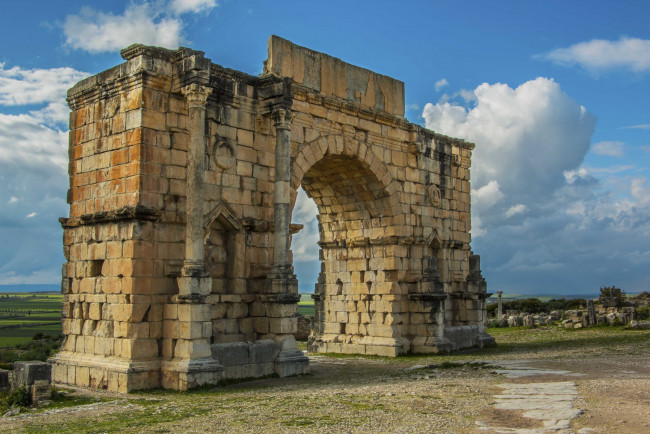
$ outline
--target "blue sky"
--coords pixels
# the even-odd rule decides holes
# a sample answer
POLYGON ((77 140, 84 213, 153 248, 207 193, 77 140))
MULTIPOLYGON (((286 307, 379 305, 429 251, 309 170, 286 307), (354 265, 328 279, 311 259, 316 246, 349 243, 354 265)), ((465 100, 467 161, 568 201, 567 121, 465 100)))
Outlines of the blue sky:
MULTIPOLYGON (((299 1, 171 0, 127 1, 38 1, 4 2, 0 20, 0 283, 58 283, 63 258, 58 217, 67 215, 67 111, 64 92, 77 81, 120 63, 119 49, 137 42, 174 48, 181 45, 201 50, 216 64, 259 75, 266 55, 266 39, 272 34, 406 82, 407 119, 445 134, 476 142, 472 172, 473 250, 482 257, 482 266, 490 291, 567 294, 595 293, 601 285, 614 284, 630 292, 650 289, 650 32, 650 4, 646 1, 401 1, 299 1)), ((302 290, 313 289, 317 238, 314 206, 301 195, 292 220, 307 226, 294 240, 295 263, 302 290)))

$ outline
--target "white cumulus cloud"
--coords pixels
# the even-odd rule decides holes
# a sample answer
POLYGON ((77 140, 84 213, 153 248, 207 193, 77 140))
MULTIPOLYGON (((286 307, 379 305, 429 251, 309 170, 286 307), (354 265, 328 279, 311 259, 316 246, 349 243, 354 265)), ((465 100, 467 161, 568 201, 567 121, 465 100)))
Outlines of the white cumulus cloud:
POLYGON ((106 52, 118 51, 134 43, 139 43, 169 48, 177 48, 183 40, 182 34, 185 23, 181 17, 182 14, 196 14, 208 12, 219 4, 214 0, 172 0, 168 2, 164 1, 135 3, 129 3, 121 15, 94 9, 90 7, 83 7, 78 14, 72 14, 67 16, 63 25, 63 29, 66 39, 65 44, 71 48, 83 50, 94 54, 106 52))
POLYGON ((525 213, 528 209, 527 205, 522 204, 519 204, 511 206, 506 212, 505 215, 506 218, 514 217, 513 216, 525 213))
POLYGON ((645 206, 650 205, 650 188, 646 187, 647 179, 643 177, 637 177, 632 180, 630 184, 630 192, 640 206, 645 206))
POLYGON ((503 199, 504 196, 500 189, 498 181, 492 180, 485 185, 479 188, 471 191, 474 206, 478 207, 480 209, 485 210, 490 208, 503 199))
MULTIPOLYGON (((569 288, 576 293, 595 292, 603 283, 612 282, 629 290, 644 290, 650 285, 648 265, 650 238, 650 189, 646 176, 629 176, 634 166, 624 165, 594 168, 583 167, 583 160, 588 152, 595 125, 595 116, 563 92, 558 84, 547 78, 537 78, 514 88, 504 84, 482 84, 473 91, 476 99, 469 108, 449 101, 426 105, 423 114, 427 127, 441 133, 476 143, 472 159, 472 249, 482 256, 482 268, 491 287, 513 292, 553 292, 560 288, 569 288)), ((624 145, 621 141, 595 143, 591 151, 614 156, 623 154, 624 145)))
POLYGON ((82 8, 78 15, 68 15, 63 25, 67 45, 75 49, 79 49, 94 53, 118 51, 134 43, 139 43, 170 48, 177 48, 181 39, 182 21, 175 17, 163 17, 151 3, 145 2, 140 4, 130 3, 122 15, 116 15, 95 10, 89 7, 82 8))
POLYGON ((599 39, 578 43, 565 48, 559 48, 538 57, 552 61, 559 64, 578 65, 591 72, 598 72, 616 68, 625 69, 637 72, 645 72, 650 71, 650 40, 626 37, 622 37, 618 40, 614 41, 599 39))
POLYGON ((293 253, 294 263, 317 261, 319 248, 317 243, 320 239, 317 216, 318 210, 316 205, 313 200, 308 197, 302 188, 299 188, 293 212, 292 222, 304 225, 304 228, 297 234, 293 235, 291 248, 293 253))
MULTIPOLYGON (((49 103, 64 105, 67 90, 77 82, 90 74, 67 67, 46 69, 25 69, 15 66, 6 70, 5 63, 0 63, 0 105, 9 106, 49 103)), ((64 106, 66 113, 68 106, 64 106)))
POLYGON ((568 170, 564 172, 564 176, 567 184, 572 184, 577 181, 581 179, 587 179, 590 175, 589 171, 586 168, 582 167, 575 170, 568 170))
POLYGON ((583 107, 564 93, 555 81, 545 78, 537 78, 514 88, 504 84, 482 84, 473 91, 476 101, 472 108, 450 103, 426 104, 422 115, 427 127, 443 134, 466 139, 477 144, 473 155, 472 182, 475 191, 473 197, 473 212, 478 212, 486 231, 490 231, 491 219, 501 218, 510 207, 521 204, 533 211, 565 182, 564 172, 578 168, 589 148, 591 136, 594 130, 595 118, 583 107), (485 200, 484 196, 490 191, 494 196, 498 190, 499 194, 491 199, 501 198, 497 207, 494 200, 485 200))
POLYGON ((89 74, 71 68, 29 69, 0 65, 0 196, 9 206, 0 207, 0 237, 6 245, 12 245, 12 249, 0 250, 0 283, 55 283, 60 277, 60 264, 63 260, 61 248, 61 228, 56 218, 67 215, 66 192, 68 185, 68 140, 67 123, 69 111, 65 99, 67 89, 89 74), (30 107, 21 114, 2 113, 2 107, 30 107))

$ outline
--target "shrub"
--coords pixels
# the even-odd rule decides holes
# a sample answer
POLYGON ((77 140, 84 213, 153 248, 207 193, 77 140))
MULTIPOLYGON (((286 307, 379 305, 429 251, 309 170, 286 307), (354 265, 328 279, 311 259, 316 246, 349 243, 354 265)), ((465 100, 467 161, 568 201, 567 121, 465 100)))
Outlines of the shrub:
POLYGON ((606 301, 606 299, 614 299, 615 305, 617 307, 621 307, 625 301, 626 297, 625 292, 621 289, 615 287, 615 284, 610 287, 603 286, 600 288, 600 292, 599 301, 602 303, 606 301))
POLYGON ((42 336, 42 339, 23 344, 18 345, 13 349, 5 349, 0 352, 0 364, 9 364, 18 361, 38 360, 45 361, 51 356, 60 348, 63 337, 61 336, 53 337, 45 335, 47 336, 42 336))
POLYGON ((31 397, 29 391, 25 387, 21 387, 14 390, 5 396, 0 403, 0 407, 1 406, 5 408, 16 407, 28 407, 31 403, 31 397))
POLYGON ((650 306, 643 306, 645 307, 640 307, 636 309, 636 319, 640 321, 649 320, 650 320, 650 306))
MULTIPOLYGON (((581 298, 568 300, 564 298, 556 299, 552 299, 547 302, 543 302, 536 298, 530 298, 528 299, 514 300, 503 303, 503 309, 504 313, 508 310, 515 310, 532 314, 544 312, 549 313, 558 310, 576 310, 586 308, 587 303, 586 299, 581 298)), ((496 313, 498 303, 493 303, 486 306, 487 311, 490 316, 494 316, 496 313)))

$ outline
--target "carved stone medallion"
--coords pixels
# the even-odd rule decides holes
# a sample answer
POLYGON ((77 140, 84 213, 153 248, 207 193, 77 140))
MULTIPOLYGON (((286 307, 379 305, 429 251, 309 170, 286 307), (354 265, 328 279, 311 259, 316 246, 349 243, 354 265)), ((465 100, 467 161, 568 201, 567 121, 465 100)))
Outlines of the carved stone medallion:
POLYGON ((438 207, 441 203, 441 195, 440 191, 437 186, 433 185, 429 186, 428 191, 429 199, 432 205, 438 207))
POLYGON ((234 166, 235 162, 235 158, 234 151, 231 145, 224 141, 220 141, 213 147, 213 157, 216 164, 221 170, 226 170, 234 166))

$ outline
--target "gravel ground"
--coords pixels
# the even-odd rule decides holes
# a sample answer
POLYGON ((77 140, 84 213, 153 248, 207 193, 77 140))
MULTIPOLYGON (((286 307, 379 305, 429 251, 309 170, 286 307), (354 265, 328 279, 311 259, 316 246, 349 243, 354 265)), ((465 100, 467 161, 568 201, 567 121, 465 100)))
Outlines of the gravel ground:
POLYGON ((467 352, 450 356, 404 357, 399 359, 311 356, 311 374, 302 377, 265 379, 216 388, 207 388, 185 393, 158 391, 121 395, 78 389, 71 394, 101 400, 90 405, 25 412, 0 420, 0 432, 264 432, 417 432, 466 433, 479 431, 478 421, 484 426, 534 429, 542 427, 516 411, 494 409, 495 396, 503 391, 498 384, 551 381, 575 381, 579 396, 574 403, 585 412, 573 421, 569 431, 635 433, 650 431, 650 332, 594 331, 567 334, 553 329, 522 330, 495 333, 500 346, 495 349, 467 352), (496 373, 494 368, 475 363, 481 359, 496 362, 517 360, 531 367, 585 374, 581 376, 544 375, 509 379, 496 373))

